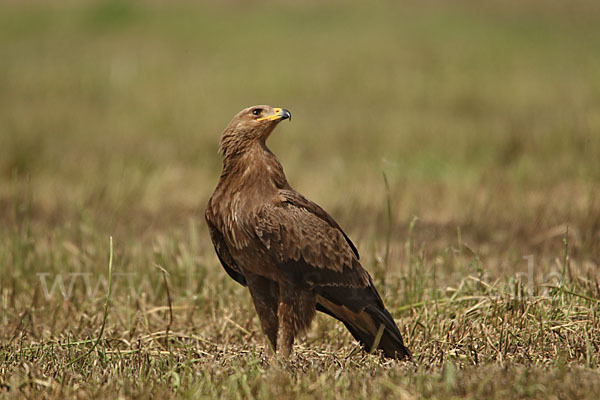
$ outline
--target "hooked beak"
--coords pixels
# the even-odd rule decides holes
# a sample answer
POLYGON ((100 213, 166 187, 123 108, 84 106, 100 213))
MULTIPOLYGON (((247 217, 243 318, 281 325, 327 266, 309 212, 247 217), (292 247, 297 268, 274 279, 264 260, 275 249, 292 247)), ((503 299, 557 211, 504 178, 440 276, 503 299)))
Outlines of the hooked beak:
POLYGON ((270 120, 275 121, 279 121, 287 119, 291 119, 291 114, 287 109, 281 108, 273 108, 273 114, 260 118, 256 121, 270 120))

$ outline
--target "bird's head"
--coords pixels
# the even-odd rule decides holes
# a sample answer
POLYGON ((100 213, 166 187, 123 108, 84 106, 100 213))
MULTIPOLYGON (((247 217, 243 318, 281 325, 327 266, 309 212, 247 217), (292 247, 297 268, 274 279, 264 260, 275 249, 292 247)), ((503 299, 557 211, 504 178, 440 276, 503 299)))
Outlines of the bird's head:
POLYGON ((288 110, 281 108, 276 108, 266 105, 258 105, 243 109, 234 117, 225 129, 222 135, 220 146, 220 153, 226 154, 230 147, 242 149, 246 144, 254 142, 264 142, 279 122, 286 119, 291 119, 291 114, 288 110))

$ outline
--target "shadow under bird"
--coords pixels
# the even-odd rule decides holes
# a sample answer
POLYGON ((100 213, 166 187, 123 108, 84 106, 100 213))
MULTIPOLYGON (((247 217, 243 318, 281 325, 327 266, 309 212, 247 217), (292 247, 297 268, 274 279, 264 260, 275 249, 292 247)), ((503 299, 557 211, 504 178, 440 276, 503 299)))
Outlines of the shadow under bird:
POLYGON ((285 109, 261 105, 244 109, 236 115, 222 133, 219 149, 223 164, 218 184, 208 203, 205 215, 212 241, 219 259, 226 272, 239 283, 248 287, 264 333, 275 351, 283 357, 290 357, 295 336, 308 329, 317 310, 323 312, 341 321, 365 350, 380 349, 386 357, 400 359, 411 358, 411 353, 404 345, 400 332, 373 284, 372 278, 360 263, 357 249, 333 218, 319 206, 294 190, 288 183, 281 165, 276 156, 266 147, 266 140, 280 121, 291 118, 290 112, 285 109))

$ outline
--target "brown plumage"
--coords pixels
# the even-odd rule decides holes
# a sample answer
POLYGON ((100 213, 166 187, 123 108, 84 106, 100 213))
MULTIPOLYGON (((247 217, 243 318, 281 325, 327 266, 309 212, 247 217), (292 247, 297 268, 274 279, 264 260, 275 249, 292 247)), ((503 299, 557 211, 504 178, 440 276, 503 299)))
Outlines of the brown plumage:
POLYGON ((223 167, 218 184, 208 203, 205 216, 217 255, 227 273, 240 284, 248 287, 263 330, 273 348, 285 357, 291 355, 294 338, 309 327, 317 309, 341 321, 366 350, 370 350, 380 335, 377 346, 385 356, 399 359, 412 357, 410 351, 405 347, 400 333, 392 317, 385 308, 368 272, 361 266, 356 248, 332 217, 320 207, 292 189, 277 158, 266 146, 266 139, 280 121, 292 117, 287 110, 264 105, 246 108, 237 114, 223 132, 219 149, 223 159, 223 167))

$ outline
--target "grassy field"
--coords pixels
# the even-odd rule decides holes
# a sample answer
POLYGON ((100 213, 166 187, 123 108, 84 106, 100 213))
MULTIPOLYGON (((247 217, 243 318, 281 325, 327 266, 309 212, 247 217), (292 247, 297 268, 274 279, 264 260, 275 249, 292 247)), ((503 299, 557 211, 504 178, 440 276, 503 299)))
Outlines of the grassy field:
POLYGON ((10 2, 0 4, 0 398, 206 397, 211 398, 498 398, 597 398, 600 390, 600 6, 594 1, 416 2, 225 2, 219 4, 188 2, 10 2), (221 132, 233 115, 246 106, 264 103, 291 109, 293 122, 281 124, 269 142, 295 188, 328 210, 357 244, 363 260, 415 356, 415 363, 389 361, 361 352, 342 325, 320 314, 288 364, 266 359, 264 339, 247 291, 224 274, 214 253, 202 215, 221 168, 216 146, 221 132), (112 288, 105 313, 109 276, 109 237, 113 237, 112 288))

